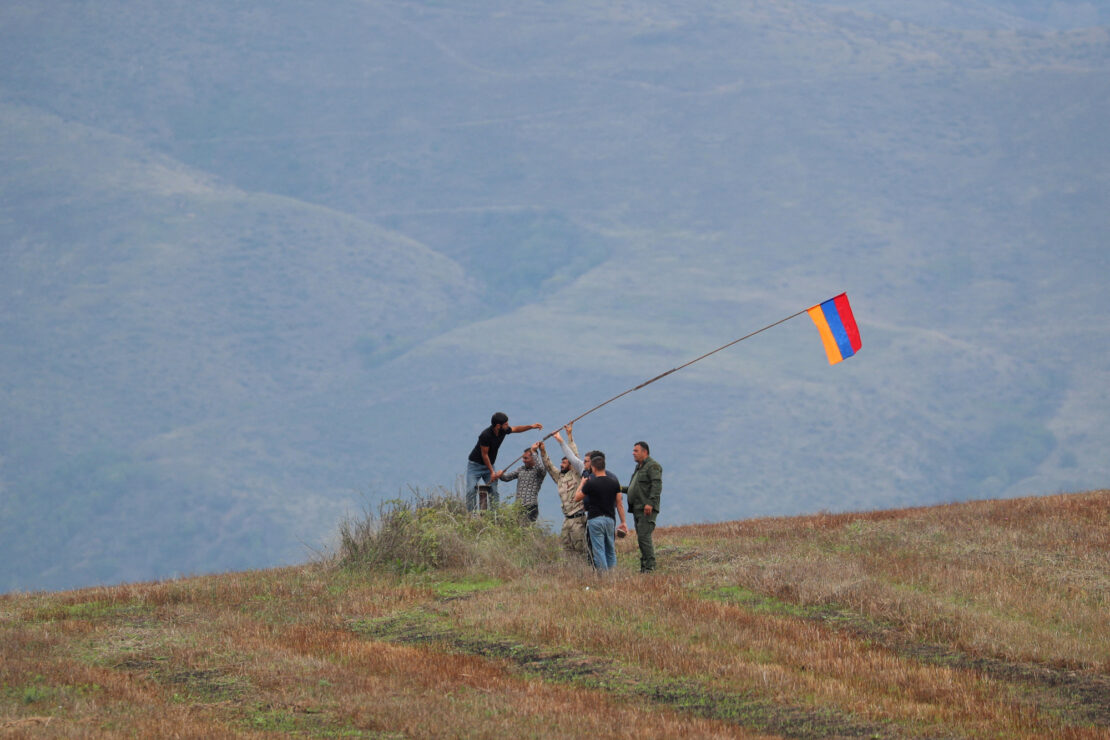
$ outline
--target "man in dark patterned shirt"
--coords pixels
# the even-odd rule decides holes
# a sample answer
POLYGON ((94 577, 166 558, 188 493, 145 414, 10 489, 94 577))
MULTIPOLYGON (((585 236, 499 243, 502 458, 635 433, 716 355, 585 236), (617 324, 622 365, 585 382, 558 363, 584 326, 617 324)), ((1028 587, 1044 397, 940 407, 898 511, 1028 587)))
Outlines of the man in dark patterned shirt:
POLYGON ((501 481, 517 480, 516 500, 524 509, 530 521, 535 522, 538 517, 538 493, 546 474, 545 468, 538 464, 535 455, 535 451, 539 443, 535 443, 530 447, 525 449, 522 458, 523 465, 515 470, 500 474, 501 481))

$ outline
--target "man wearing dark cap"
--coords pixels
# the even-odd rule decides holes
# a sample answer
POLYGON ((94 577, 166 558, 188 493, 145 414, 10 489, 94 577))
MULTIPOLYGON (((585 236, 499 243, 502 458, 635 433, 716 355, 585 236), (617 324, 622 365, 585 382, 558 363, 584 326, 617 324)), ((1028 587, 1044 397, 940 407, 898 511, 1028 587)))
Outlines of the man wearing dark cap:
POLYGON ((501 473, 494 468, 498 451, 505 437, 511 433, 519 433, 535 429, 542 429, 541 423, 514 427, 509 425, 507 415, 501 411, 491 416, 491 425, 481 432, 475 446, 469 455, 466 480, 466 508, 471 512, 478 508, 477 486, 480 480, 490 485, 489 507, 494 508, 498 503, 497 481, 501 473))

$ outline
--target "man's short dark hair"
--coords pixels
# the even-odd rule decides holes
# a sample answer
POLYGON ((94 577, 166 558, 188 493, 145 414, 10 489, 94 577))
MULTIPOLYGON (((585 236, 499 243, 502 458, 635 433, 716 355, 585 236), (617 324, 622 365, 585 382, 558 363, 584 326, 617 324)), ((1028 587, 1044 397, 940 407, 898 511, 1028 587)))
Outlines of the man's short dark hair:
POLYGON ((637 441, 633 446, 640 446, 644 451, 646 453, 650 455, 650 449, 648 443, 641 441, 637 441))
POLYGON ((606 459, 604 453, 599 451, 594 451, 590 453, 591 468, 605 470, 605 463, 606 459))
POLYGON ((506 413, 501 412, 497 412, 492 415, 491 420, 491 425, 496 426, 508 422, 508 417, 506 413))

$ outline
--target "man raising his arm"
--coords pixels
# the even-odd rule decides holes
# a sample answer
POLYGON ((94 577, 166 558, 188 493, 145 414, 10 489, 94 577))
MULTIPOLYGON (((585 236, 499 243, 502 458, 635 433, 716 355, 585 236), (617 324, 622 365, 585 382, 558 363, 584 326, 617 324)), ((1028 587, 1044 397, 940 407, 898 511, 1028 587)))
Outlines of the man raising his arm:
MULTIPOLYGON (((564 520, 560 536, 561 545, 568 554, 580 557, 588 557, 586 538, 586 513, 581 501, 574 500, 581 481, 581 475, 575 471, 567 456, 562 458, 560 467, 556 468, 548 456, 544 443, 540 441, 539 448, 545 468, 557 484, 564 520)), ((570 441, 570 450, 576 452, 573 441, 570 441)))
POLYGON ((509 425, 507 415, 500 411, 491 416, 491 425, 481 432, 475 445, 468 458, 466 485, 466 507, 469 512, 478 509, 477 485, 481 479, 490 485, 489 504, 490 508, 495 508, 498 502, 497 481, 501 472, 495 470, 494 466, 499 448, 507 435, 511 433, 519 433, 535 429, 542 429, 541 423, 514 427, 509 425))

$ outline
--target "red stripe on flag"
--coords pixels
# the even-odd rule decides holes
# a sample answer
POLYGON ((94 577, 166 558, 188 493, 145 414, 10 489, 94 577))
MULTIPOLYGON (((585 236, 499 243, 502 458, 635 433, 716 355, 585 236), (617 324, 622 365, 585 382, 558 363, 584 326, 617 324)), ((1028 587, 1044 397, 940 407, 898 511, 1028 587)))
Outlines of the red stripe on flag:
POLYGON ((848 337, 851 345, 854 351, 858 351, 862 345, 858 327, 845 292, 834 298, 835 305, 848 337))

